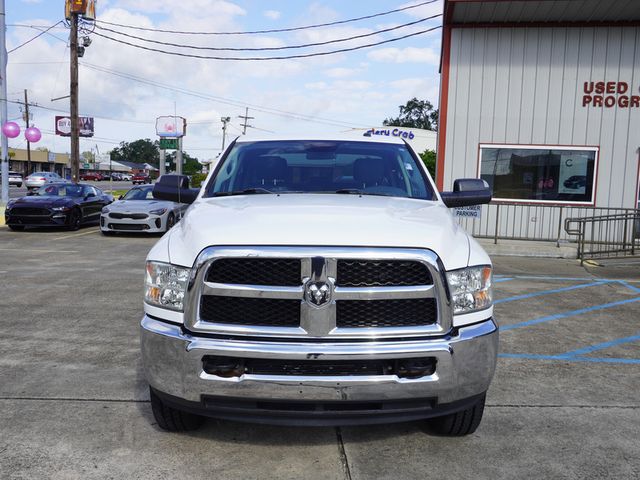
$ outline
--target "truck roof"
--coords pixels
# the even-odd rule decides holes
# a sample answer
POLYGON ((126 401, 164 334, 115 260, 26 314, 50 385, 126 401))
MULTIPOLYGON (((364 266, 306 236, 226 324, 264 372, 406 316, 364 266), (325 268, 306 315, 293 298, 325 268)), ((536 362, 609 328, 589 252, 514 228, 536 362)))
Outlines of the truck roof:
MULTIPOLYGON (((239 143, 245 143, 261 141, 318 141, 351 141, 368 142, 390 144, 404 144, 402 138, 398 137, 382 135, 377 135, 365 136, 360 131, 352 133, 329 133, 319 134, 315 133, 307 134, 275 134, 271 135, 263 134, 248 134, 237 137, 236 141, 239 143)), ((391 130, 396 127, 388 127, 391 130)))

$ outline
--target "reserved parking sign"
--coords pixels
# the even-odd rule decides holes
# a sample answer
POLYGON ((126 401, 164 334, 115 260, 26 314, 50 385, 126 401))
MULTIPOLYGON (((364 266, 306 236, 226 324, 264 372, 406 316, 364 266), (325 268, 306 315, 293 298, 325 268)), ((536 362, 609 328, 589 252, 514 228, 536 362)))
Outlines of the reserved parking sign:
POLYGON ((460 207, 454 208, 455 215, 459 217, 474 218, 481 218, 481 205, 475 205, 471 206, 460 207))

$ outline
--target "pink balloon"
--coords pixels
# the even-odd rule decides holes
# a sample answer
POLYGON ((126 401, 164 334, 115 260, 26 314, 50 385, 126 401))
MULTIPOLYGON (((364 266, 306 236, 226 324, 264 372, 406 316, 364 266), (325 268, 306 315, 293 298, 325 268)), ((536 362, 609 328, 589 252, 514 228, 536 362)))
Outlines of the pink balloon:
POLYGON ((30 127, 25 130, 25 137, 29 142, 34 143, 38 142, 42 137, 42 135, 39 129, 35 127, 30 127))
POLYGON ((2 127, 2 131, 6 137, 11 138, 16 138, 20 133, 20 128, 18 124, 14 122, 6 122, 2 127))

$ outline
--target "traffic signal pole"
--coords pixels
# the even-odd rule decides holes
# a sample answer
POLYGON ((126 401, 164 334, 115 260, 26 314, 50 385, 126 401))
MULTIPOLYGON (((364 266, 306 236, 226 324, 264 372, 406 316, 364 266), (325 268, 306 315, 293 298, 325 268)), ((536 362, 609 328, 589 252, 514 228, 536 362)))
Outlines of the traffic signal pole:
POLYGON ((79 15, 76 13, 71 13, 70 53, 70 110, 71 132, 71 152, 70 157, 72 181, 79 182, 79 158, 80 154, 79 141, 79 120, 78 91, 79 87, 78 74, 78 29, 79 15))

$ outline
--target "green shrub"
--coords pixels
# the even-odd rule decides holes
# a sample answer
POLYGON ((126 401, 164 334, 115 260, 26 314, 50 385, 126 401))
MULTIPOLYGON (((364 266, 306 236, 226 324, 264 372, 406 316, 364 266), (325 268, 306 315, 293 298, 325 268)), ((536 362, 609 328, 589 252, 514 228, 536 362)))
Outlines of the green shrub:
POLYGON ((420 156, 422 160, 429 172, 431 176, 435 179, 436 175, 436 152, 432 150, 425 150, 420 156))
POLYGON ((202 184, 202 182, 206 179, 207 175, 208 174, 202 173, 196 173, 191 176, 191 187, 194 188, 200 188, 202 184))

